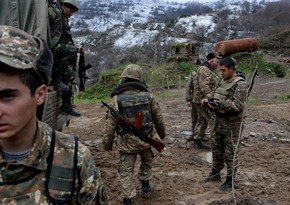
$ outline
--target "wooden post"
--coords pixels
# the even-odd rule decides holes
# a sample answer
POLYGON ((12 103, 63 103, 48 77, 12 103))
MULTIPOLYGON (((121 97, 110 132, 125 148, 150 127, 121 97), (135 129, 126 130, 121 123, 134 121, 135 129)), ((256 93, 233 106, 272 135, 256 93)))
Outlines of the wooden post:
POLYGON ((178 87, 180 90, 181 86, 181 76, 179 72, 178 74, 178 87))

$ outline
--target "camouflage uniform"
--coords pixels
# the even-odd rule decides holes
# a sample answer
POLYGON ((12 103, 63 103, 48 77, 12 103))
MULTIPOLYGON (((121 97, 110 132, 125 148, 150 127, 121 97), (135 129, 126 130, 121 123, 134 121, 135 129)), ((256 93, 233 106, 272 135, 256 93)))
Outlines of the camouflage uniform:
POLYGON ((81 115, 80 113, 74 110, 72 101, 73 97, 72 87, 75 76, 78 48, 75 46, 70 32, 69 19, 66 17, 61 4, 56 0, 51 0, 49 3, 48 14, 49 12, 50 34, 50 46, 52 50, 54 58, 54 63, 52 75, 52 86, 53 84, 57 90, 62 90, 61 96, 62 100, 62 106, 59 108, 62 112, 68 115, 77 116, 77 117, 81 115))
POLYGON ((216 134, 214 138, 213 149, 213 169, 220 172, 224 167, 225 162, 227 166, 227 176, 232 178, 233 168, 233 164, 234 166, 235 174, 238 166, 238 158, 234 159, 234 155, 235 149, 238 149, 237 141, 239 136, 241 121, 242 123, 242 113, 244 109, 247 91, 247 85, 243 78, 237 76, 234 78, 226 81, 222 81, 220 86, 217 89, 214 94, 214 99, 219 101, 219 108, 217 111, 216 130, 216 134))
MULTIPOLYGON (((47 162, 49 154, 52 136, 52 129, 45 123, 38 121, 38 129, 35 138, 34 145, 26 158, 19 162, 11 161, 5 161, 0 154, 0 204, 12 204, 16 205, 25 204, 56 204, 49 201, 44 190, 48 166, 47 162)), ((100 171, 95 166, 93 158, 89 150, 83 144, 79 143, 78 145, 77 166, 78 168, 77 179, 75 183, 76 187, 71 204, 99 204, 99 198, 107 198, 107 194, 100 180, 100 171)), ((58 174, 62 173, 62 177, 66 178, 64 170, 67 170, 69 163, 73 158, 74 148, 74 140, 69 136, 59 132, 56 132, 56 138, 53 165, 53 170, 58 170, 58 174)), ((66 193, 59 191, 66 184, 65 180, 62 184, 53 184, 53 177, 50 179, 53 189, 51 194, 58 196, 66 193)))
POLYGON ((194 80, 196 73, 194 70, 188 77, 188 79, 186 83, 185 90, 185 99, 186 101, 191 103, 191 113, 192 131, 192 137, 194 136, 194 132, 197 121, 197 110, 193 103, 194 84, 194 80))
POLYGON ((200 106, 200 102, 202 99, 211 97, 212 93, 216 87, 216 86, 218 82, 216 74, 211 70, 211 68, 210 64, 206 61, 199 68, 194 83, 194 104, 197 110, 197 121, 194 132, 195 133, 194 138, 195 139, 202 139, 204 136, 205 131, 207 127, 207 124, 210 128, 212 133, 210 134, 213 134, 214 126, 214 115, 209 111, 207 107, 200 106))
POLYGON ((75 76, 76 67, 77 53, 77 48, 74 44, 70 31, 70 27, 68 21, 69 19, 65 17, 61 5, 57 2, 53 3, 49 3, 48 14, 49 12, 50 33, 51 37, 50 46, 53 52, 55 62, 54 65, 54 70, 57 74, 52 75, 60 75, 63 82, 71 87, 75 76))
MULTIPOLYGON (((130 133, 124 131, 112 115, 108 114, 106 122, 106 133, 103 139, 103 148, 108 151, 112 149, 114 139, 116 138, 117 146, 120 155, 119 160, 118 169, 123 194, 124 198, 132 198, 136 196, 136 189, 134 183, 134 175, 133 173, 136 159, 138 155, 141 157, 141 164, 139 170, 138 177, 140 181, 146 181, 152 178, 153 154, 150 144, 140 140, 139 138, 130 133)), ((111 95, 112 99, 111 103, 115 109, 119 111, 121 115, 125 116, 131 123, 135 123, 135 112, 141 110, 143 114, 143 119, 141 129, 145 134, 147 132, 149 137, 163 139, 165 136, 165 128, 162 117, 160 108, 153 95, 149 92, 143 83, 135 81, 136 82, 122 83, 120 84, 111 95)))

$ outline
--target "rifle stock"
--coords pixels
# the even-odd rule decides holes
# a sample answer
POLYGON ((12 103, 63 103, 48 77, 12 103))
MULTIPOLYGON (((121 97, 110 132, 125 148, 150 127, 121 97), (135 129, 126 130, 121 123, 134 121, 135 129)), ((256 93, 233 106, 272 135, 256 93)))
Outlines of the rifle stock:
MULTIPOLYGON (((162 143, 151 138, 147 136, 141 131, 129 122, 130 121, 118 113, 115 109, 106 103, 102 101, 101 100, 102 105, 108 108, 110 111, 113 117, 115 117, 120 125, 125 131, 129 132, 140 139, 141 140, 148 143, 158 151, 161 152, 163 149, 165 145, 162 143)), ((139 123, 141 122, 137 122, 137 126, 139 126, 139 123)), ((140 117, 144 117, 143 116, 139 116, 139 118, 140 120, 140 117)))

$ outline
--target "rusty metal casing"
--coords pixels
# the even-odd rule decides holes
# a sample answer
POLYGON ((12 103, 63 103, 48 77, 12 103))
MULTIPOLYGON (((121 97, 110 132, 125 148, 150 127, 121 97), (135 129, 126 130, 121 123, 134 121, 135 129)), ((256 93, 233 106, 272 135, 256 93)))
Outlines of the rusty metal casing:
POLYGON ((228 40, 217 42, 214 48, 215 52, 217 52, 219 56, 225 57, 229 56, 234 53, 241 52, 252 52, 257 50, 259 46, 258 44, 258 40, 255 38, 245 38, 241 39, 228 40))

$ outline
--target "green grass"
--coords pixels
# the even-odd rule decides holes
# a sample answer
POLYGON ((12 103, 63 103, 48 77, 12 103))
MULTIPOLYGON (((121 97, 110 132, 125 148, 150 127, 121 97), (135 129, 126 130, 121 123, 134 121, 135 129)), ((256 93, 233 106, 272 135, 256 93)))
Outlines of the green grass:
POLYGON ((250 95, 251 96, 249 96, 247 101, 249 102, 247 103, 253 103, 254 104, 259 102, 259 99, 256 97, 254 97, 250 95))
POLYGON ((276 96, 274 98, 276 99, 285 101, 290 100, 290 94, 286 95, 276 96))

